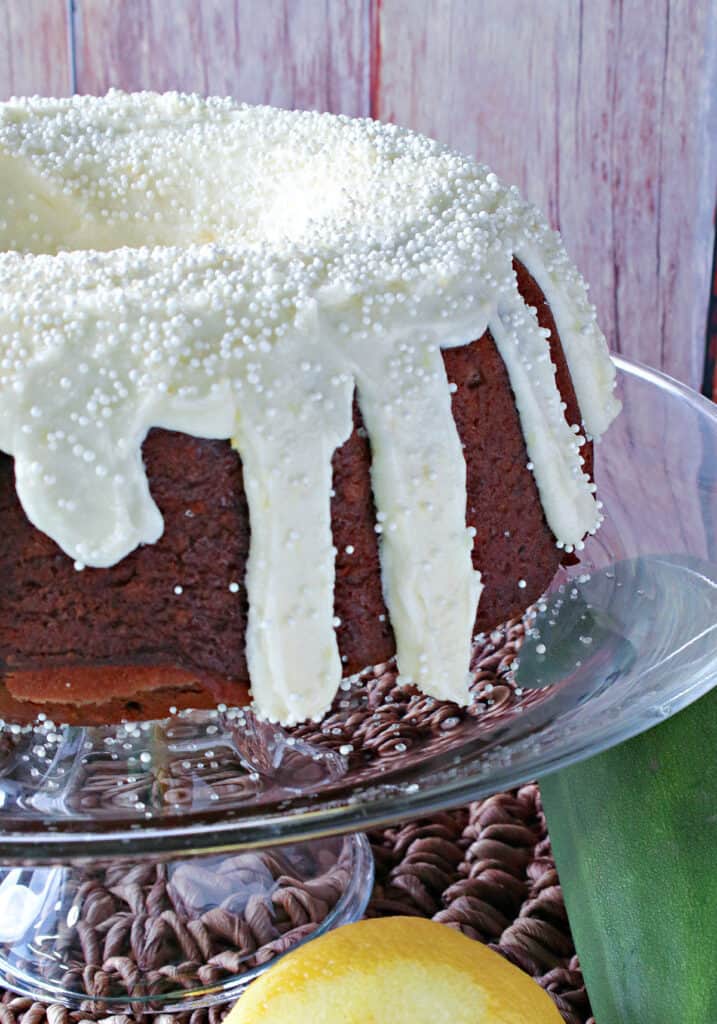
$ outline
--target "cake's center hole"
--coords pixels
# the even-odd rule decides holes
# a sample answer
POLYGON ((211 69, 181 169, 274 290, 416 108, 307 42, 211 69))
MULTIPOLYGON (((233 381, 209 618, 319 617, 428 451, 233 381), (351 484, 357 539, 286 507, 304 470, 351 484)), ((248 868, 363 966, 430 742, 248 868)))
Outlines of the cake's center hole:
POLYGON ((364 204, 327 173, 326 159, 310 159, 295 167, 285 154, 282 166, 269 169, 231 155, 231 159, 216 158, 216 166, 188 166, 188 160, 176 154, 180 167, 173 166, 171 153, 161 167, 142 168, 142 173, 95 166, 92 173, 75 171, 71 165, 62 166, 59 174, 43 173, 44 168, 16 155, 0 154, 0 251, 54 255, 62 251, 109 251, 123 248, 164 247, 216 244, 252 249, 268 248, 289 255, 293 244, 314 251, 348 228, 358 230, 365 218, 364 204))

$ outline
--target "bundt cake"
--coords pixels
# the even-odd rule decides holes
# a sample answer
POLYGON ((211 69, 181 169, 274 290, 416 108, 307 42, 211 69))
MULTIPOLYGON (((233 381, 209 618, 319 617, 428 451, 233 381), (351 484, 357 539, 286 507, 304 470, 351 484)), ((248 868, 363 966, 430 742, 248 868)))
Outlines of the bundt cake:
POLYGON ((105 97, 15 100, 0 106, 0 602, 0 715, 11 717, 41 710, 64 722, 160 716, 170 708, 253 702, 264 716, 287 723, 322 716, 344 676, 396 654, 401 678, 438 698, 466 702, 471 636, 512 616, 543 592, 561 562, 601 521, 591 471, 592 445, 618 412, 612 364, 581 278, 539 213, 482 166, 415 133, 373 121, 241 105, 229 100, 112 92, 105 97))

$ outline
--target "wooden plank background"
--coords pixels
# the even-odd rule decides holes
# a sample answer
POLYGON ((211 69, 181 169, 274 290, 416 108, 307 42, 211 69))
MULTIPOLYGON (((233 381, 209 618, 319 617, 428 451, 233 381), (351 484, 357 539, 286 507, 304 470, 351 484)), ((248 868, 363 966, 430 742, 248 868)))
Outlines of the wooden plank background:
POLYGON ((0 99, 15 94, 103 93, 108 87, 178 89, 232 95, 244 100, 379 117, 422 130, 487 162, 546 211, 589 281, 604 329, 614 349, 664 369, 698 389, 705 379, 705 339, 713 254, 717 161, 717 8, 713 0, 650 0, 626 4, 621 0, 500 0, 237 0, 0 0, 0 99))
POLYGON ((49 95, 69 95, 73 89, 72 58, 72 28, 69 22, 69 6, 64 0, 0 0, 0 99, 5 99, 12 95, 38 94, 49 95))
POLYGON ((112 86, 128 89, 173 89, 234 96, 248 102, 321 109, 357 116, 368 114, 366 102, 370 70, 366 0, 194 0, 75 0, 74 34, 76 55, 76 90, 81 93, 102 93, 112 86))

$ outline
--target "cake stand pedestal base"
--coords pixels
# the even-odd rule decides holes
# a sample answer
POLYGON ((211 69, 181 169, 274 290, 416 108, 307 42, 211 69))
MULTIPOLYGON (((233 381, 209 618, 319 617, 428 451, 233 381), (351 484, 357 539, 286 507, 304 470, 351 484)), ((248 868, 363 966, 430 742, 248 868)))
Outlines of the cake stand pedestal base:
POLYGON ((277 956, 323 932, 361 918, 373 888, 373 863, 369 844, 363 835, 348 835, 248 852, 198 857, 164 863, 116 861, 106 865, 0 869, 0 985, 40 1001, 62 1003, 71 1009, 92 1013, 180 1012, 233 1000, 277 956))

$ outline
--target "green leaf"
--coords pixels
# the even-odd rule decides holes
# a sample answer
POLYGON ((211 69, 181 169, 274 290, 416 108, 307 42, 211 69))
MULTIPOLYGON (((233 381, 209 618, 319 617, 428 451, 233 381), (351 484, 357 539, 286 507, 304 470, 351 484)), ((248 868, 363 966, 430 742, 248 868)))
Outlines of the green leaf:
POLYGON ((679 714, 621 746, 541 780, 543 800, 572 930, 597 1024, 712 1024, 717 1021, 717 688, 679 714))

